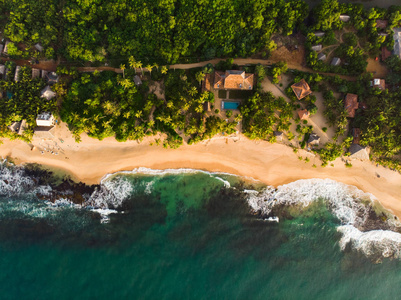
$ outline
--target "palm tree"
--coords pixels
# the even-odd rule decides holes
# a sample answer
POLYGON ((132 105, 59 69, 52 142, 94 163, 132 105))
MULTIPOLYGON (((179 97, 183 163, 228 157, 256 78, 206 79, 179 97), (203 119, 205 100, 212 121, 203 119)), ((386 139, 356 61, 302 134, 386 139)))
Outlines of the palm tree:
POLYGON ((168 70, 167 66, 162 66, 161 68, 161 72, 162 74, 166 74, 168 71, 168 70))
POLYGON ((136 63, 136 67, 141 69, 142 75, 144 75, 142 67, 142 63, 139 61, 137 62, 136 63))
POLYGON ((132 86, 132 82, 127 78, 128 79, 124 79, 119 82, 120 85, 124 87, 124 89, 128 88, 132 86))
POLYGON ((120 68, 123 72, 123 78, 125 78, 125 74, 124 71, 126 68, 125 64, 122 64, 121 63, 120 68))
POLYGON ((146 66, 146 68, 149 72, 151 74, 153 66, 149 64, 146 66))
POLYGON ((132 68, 136 69, 136 66, 137 62, 136 62, 134 57, 132 56, 130 56, 129 59, 129 64, 130 68, 132 68))

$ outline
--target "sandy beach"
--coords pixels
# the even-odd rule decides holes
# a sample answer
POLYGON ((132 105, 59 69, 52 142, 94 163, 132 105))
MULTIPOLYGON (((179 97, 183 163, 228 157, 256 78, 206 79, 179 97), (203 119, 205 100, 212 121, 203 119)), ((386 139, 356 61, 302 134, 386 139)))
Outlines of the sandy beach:
POLYGON ((352 167, 347 169, 340 158, 333 162, 333 166, 321 167, 320 160, 311 153, 304 150, 294 153, 291 147, 281 144, 273 144, 263 141, 251 141, 241 135, 230 138, 222 136, 194 145, 184 145, 178 149, 166 149, 160 146, 150 144, 154 137, 142 142, 131 141, 124 143, 117 142, 114 138, 108 138, 102 141, 96 140, 83 135, 81 143, 76 143, 67 129, 65 123, 57 126, 56 138, 52 142, 42 139, 33 140, 34 150, 30 150, 33 146, 21 141, 5 141, 0 147, 0 155, 5 158, 10 157, 16 164, 31 163, 36 163, 53 168, 61 169, 71 175, 74 180, 80 181, 91 184, 100 182, 101 178, 106 174, 124 170, 131 170, 138 167, 144 167, 156 169, 177 168, 189 168, 220 172, 225 172, 254 178, 266 184, 276 186, 292 182, 300 179, 321 178, 327 178, 355 186, 364 191, 371 193, 388 209, 401 219, 401 174, 374 164, 370 162, 352 161, 352 167), (298 156, 309 157, 310 161, 299 160, 298 156))

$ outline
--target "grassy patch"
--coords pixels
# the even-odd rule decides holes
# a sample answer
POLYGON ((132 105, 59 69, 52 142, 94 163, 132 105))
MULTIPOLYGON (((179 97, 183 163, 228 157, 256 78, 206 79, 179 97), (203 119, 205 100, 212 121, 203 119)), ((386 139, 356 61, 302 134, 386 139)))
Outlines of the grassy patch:
POLYGON ((230 90, 229 94, 229 98, 232 99, 246 99, 253 95, 253 91, 245 90, 230 90))
POLYGON ((219 90, 218 93, 218 97, 222 99, 226 99, 227 95, 227 91, 225 90, 219 90))

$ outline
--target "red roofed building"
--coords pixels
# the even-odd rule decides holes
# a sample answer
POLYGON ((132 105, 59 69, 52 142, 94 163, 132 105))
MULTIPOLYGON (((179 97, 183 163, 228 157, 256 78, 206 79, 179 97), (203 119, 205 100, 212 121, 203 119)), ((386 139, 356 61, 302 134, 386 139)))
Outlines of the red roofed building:
POLYGON ((308 110, 304 109, 305 110, 298 110, 298 115, 301 120, 305 120, 309 118, 310 114, 308 110))
POLYGON ((202 86, 202 90, 205 91, 211 91, 212 74, 205 74, 204 81, 203 79, 202 86))
POLYGON ((391 56, 391 52, 387 49, 388 48, 384 46, 383 48, 382 46, 381 53, 382 61, 384 61, 389 57, 391 56))
POLYGON ((348 93, 345 98, 345 108, 348 114, 348 117, 353 118, 355 117, 355 113, 359 106, 358 101, 358 96, 355 94, 350 94, 348 93))
POLYGON ((291 87, 295 94, 298 99, 299 100, 311 94, 312 92, 307 82, 303 79, 302 79, 298 82, 293 84, 291 87))
POLYGON ((249 90, 253 90, 254 78, 254 74, 245 73, 245 71, 235 70, 228 70, 224 72, 216 71, 214 75, 214 83, 213 87, 216 89, 232 89, 249 90))

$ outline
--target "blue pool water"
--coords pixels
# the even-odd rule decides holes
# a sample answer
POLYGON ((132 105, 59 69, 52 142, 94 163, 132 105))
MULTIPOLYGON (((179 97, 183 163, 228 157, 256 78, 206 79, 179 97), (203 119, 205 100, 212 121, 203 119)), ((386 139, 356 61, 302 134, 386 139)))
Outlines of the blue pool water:
POLYGON ((240 103, 241 102, 225 102, 224 100, 223 104, 223 108, 226 109, 238 109, 238 107, 240 103))

